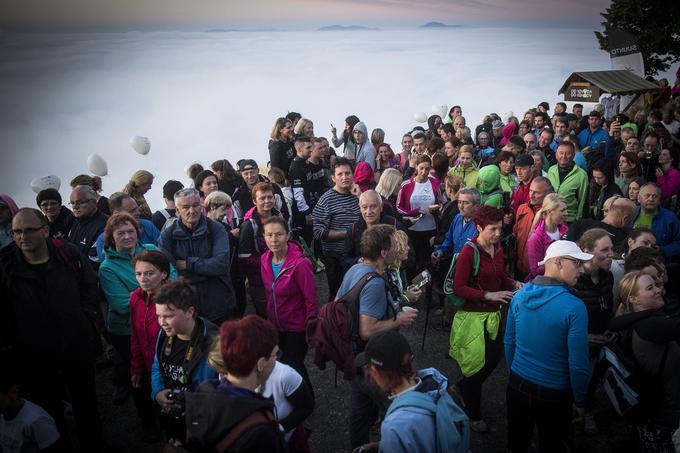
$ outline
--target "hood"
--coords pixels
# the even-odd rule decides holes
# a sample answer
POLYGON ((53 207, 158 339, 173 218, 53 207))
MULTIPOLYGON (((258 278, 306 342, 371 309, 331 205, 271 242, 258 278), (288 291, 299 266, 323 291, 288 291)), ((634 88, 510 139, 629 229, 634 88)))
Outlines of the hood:
POLYGON ((369 139, 366 124, 360 121, 354 126, 353 131, 358 130, 362 132, 363 133, 364 141, 361 143, 364 143, 369 139))
POLYGON ((479 170, 479 190, 481 194, 487 194, 493 191, 498 189, 500 185, 500 169, 495 165, 487 165, 479 170))
POLYGON ((10 211, 12 217, 15 215, 18 210, 18 208, 14 200, 8 195, 4 194, 0 194, 0 203, 7 205, 10 211))
POLYGON ((362 192, 371 189, 374 184, 374 176, 373 171, 370 165, 366 162, 361 162, 356 165, 354 176, 354 181, 360 188, 362 192))
MULTIPOLYGON (((288 252, 286 256, 285 263, 285 267, 287 267, 292 263, 297 263, 298 260, 306 258, 305 252, 300 243, 294 240, 290 240, 288 243, 288 252)), ((272 257, 272 251, 268 249, 263 255, 263 260, 270 262, 272 257)))
POLYGON ((429 390, 425 393, 427 393, 435 397, 443 394, 447 392, 448 386, 448 379, 435 368, 424 368, 426 369, 419 370, 416 374, 423 382, 432 381, 438 386, 433 390, 429 390))
POLYGON ((503 146, 508 143, 509 139, 515 134, 516 127, 515 123, 511 121, 502 128, 502 138, 499 144, 499 145, 503 146))
POLYGON ((186 392, 186 420, 193 420, 187 427, 188 432, 203 445, 213 445, 238 423, 253 413, 260 410, 269 410, 273 412, 273 403, 268 400, 255 397, 228 395, 218 390, 219 380, 208 380, 199 385, 198 392, 186 392))
POLYGON ((525 286, 514 295, 512 303, 520 304, 531 310, 537 310, 547 303, 565 294, 571 294, 565 285, 554 279, 542 276, 538 276, 532 281, 524 285, 525 286))
POLYGON ((608 327, 611 330, 616 332, 626 330, 630 328, 640 321, 654 315, 658 314, 660 310, 654 309, 650 309, 637 312, 633 312, 618 316, 616 316, 610 320, 608 327))

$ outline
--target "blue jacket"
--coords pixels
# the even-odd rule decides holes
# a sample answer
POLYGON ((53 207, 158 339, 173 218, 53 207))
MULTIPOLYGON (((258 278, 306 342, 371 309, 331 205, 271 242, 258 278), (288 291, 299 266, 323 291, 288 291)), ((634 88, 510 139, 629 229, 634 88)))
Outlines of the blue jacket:
POLYGON ((442 252, 444 256, 450 256, 460 251, 466 242, 477 235, 476 224, 470 219, 463 227, 463 217, 459 212, 452 222, 444 238, 444 242, 435 248, 435 252, 442 252))
MULTIPOLYGON (((138 221, 140 228, 140 236, 137 242, 144 244, 149 244, 158 245, 158 243, 160 232, 151 221, 144 219, 139 219, 138 221)), ((105 248, 104 239, 104 233, 102 232, 96 240, 96 251, 100 263, 104 261, 105 257, 104 248, 105 248)))
POLYGON ((416 388, 398 395, 391 403, 381 427, 380 451, 387 453, 409 453, 414 452, 443 453, 469 453, 469 420, 462 410, 455 404, 447 391, 448 381, 439 371, 433 368, 417 371, 417 377, 422 380, 416 388))
MULTIPOLYGON (((680 253, 680 221, 676 215, 671 211, 660 206, 658 212, 653 216, 651 228, 655 235, 657 243, 666 259, 669 259, 673 256, 680 253)), ((631 229, 640 214, 640 208, 638 205, 636 216, 630 225, 631 229)))
MULTIPOLYGON (((105 258, 99 269, 100 285, 108 303, 106 318, 106 324, 110 333, 118 335, 130 335, 130 294, 139 287, 131 261, 132 257, 146 250, 159 250, 155 245, 138 243, 133 254, 125 253, 120 253, 113 249, 107 247, 105 251, 105 258)), ((176 278, 176 272, 172 266, 169 278, 176 278)))
POLYGON ((228 235, 223 226, 203 215, 194 230, 188 230, 178 218, 171 218, 165 226, 160 237, 159 246, 166 255, 172 257, 172 263, 176 268, 175 261, 180 260, 186 260, 186 268, 178 273, 188 280, 197 291, 198 301, 197 314, 210 320, 216 320, 230 314, 235 306, 235 296, 230 276, 229 259, 230 255, 228 235))
MULTIPOLYGON (((214 340, 219 333, 218 327, 203 318, 196 318, 197 328, 203 329, 198 334, 197 345, 187 365, 187 369, 190 377, 190 387, 186 390, 195 391, 202 382, 211 379, 215 379, 219 376, 213 369, 209 367, 207 360, 207 356, 214 340)), ((169 388, 165 381, 165 374, 160 364, 164 351, 167 338, 165 331, 161 329, 157 341, 153 364, 151 372, 151 399, 156 402, 156 395, 162 390, 169 388), (160 362, 159 355, 161 356, 160 362)))
POLYGON ((507 363, 510 370, 521 377, 543 387, 555 389, 571 389, 576 406, 583 407, 586 397, 589 377, 588 317, 584 303, 570 292, 567 286, 554 279, 538 275, 533 281, 526 284, 512 299, 509 309, 505 337, 505 354, 507 363))
POLYGON ((579 144, 581 150, 586 147, 589 146, 594 149, 598 147, 601 142, 607 143, 610 137, 607 131, 600 127, 593 132, 588 128, 585 129, 578 134, 579 144))

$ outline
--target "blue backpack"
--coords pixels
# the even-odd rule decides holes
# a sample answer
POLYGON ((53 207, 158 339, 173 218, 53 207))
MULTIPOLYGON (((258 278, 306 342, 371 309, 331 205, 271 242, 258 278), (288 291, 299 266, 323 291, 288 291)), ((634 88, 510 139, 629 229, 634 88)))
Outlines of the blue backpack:
POLYGON ((436 447, 436 453, 468 453, 470 440, 469 419, 460 407, 456 405, 450 395, 444 391, 436 401, 431 394, 414 391, 409 391, 392 402, 387 411, 385 417, 386 419, 393 411, 406 407, 415 407, 428 411, 433 414, 435 419, 436 447))

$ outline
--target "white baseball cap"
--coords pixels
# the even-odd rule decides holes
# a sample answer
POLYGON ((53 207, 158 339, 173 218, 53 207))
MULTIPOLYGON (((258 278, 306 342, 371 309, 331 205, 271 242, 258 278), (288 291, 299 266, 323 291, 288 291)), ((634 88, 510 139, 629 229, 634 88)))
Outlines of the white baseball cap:
POLYGON ((540 265, 544 265, 549 259, 568 256, 582 261, 588 261, 592 259, 593 255, 583 252, 576 243, 564 240, 559 240, 551 243, 546 252, 544 259, 537 264, 540 265))

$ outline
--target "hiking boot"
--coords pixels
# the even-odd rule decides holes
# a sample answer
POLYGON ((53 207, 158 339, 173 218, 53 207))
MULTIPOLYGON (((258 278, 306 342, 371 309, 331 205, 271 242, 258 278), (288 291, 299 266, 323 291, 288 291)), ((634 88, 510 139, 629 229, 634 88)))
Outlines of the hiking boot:
POLYGON ((475 432, 480 433, 485 433, 488 431, 488 427, 486 423, 483 419, 478 420, 470 422, 470 429, 475 432))
POLYGON ((123 405, 127 400, 130 394, 129 388, 126 386, 116 386, 114 390, 113 397, 112 401, 114 405, 119 406, 123 405))

